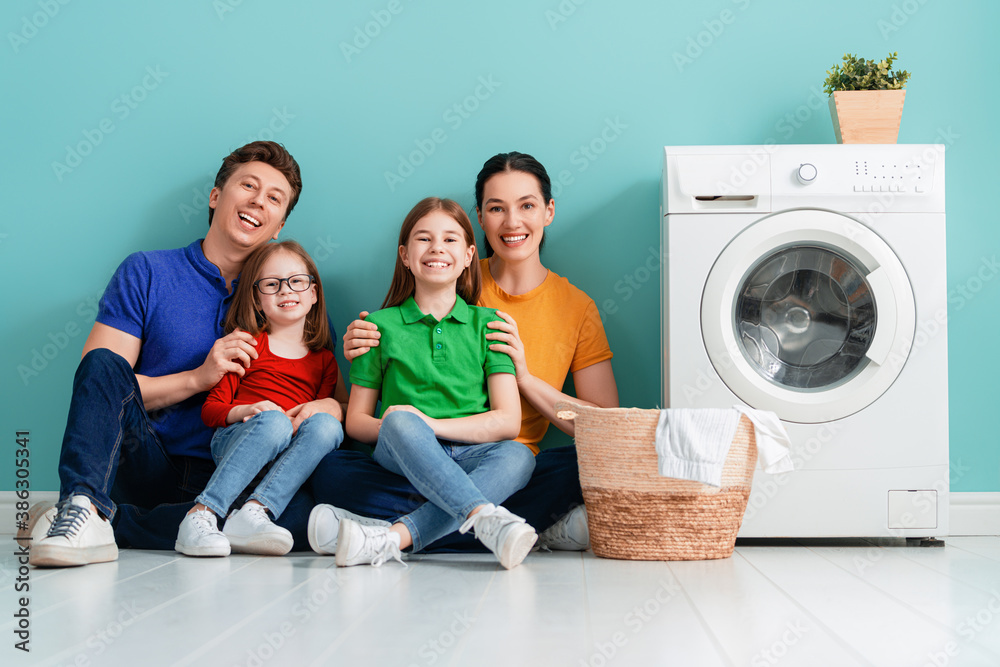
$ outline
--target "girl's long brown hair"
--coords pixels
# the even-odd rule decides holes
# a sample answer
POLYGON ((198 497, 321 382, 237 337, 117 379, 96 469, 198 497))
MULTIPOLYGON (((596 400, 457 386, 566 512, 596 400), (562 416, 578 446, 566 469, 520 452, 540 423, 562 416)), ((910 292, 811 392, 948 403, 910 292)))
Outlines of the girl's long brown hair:
POLYGON ((260 275, 265 262, 274 254, 281 251, 292 253, 302 259, 309 274, 313 276, 317 294, 317 300, 306 316, 303 338, 304 343, 312 352, 324 349, 335 350, 326 310, 323 290, 316 265, 300 244, 291 240, 269 243, 259 248, 249 256, 243 266, 233 299, 225 321, 225 330, 227 334, 238 328, 255 336, 262 331, 269 331, 269 325, 265 318, 253 283, 264 276, 260 275))
MULTIPOLYGON (((405 246, 413 229, 419 220, 432 212, 440 210, 454 219, 463 230, 467 245, 475 247, 474 231, 468 216, 459 204, 453 200, 434 197, 428 197, 417 203, 404 219, 400 232, 398 246, 405 246)), ((394 273, 390 287, 381 307, 386 308, 400 305, 413 295, 415 290, 415 281, 412 274, 403 263, 397 248, 394 273)), ((469 305, 477 305, 481 290, 481 270, 477 248, 469 267, 465 268, 457 280, 456 293, 469 305)))

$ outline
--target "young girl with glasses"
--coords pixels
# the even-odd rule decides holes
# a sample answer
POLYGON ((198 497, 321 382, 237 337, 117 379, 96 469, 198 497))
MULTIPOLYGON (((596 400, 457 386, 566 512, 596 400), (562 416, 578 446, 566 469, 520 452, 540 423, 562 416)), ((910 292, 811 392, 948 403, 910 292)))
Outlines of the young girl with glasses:
MULTIPOLYGON (((474 528, 475 535, 508 569, 520 564, 538 538, 532 526, 499 505, 528 481, 534 468, 534 455, 526 446, 513 440, 520 428, 520 403, 512 361, 506 354, 489 350, 487 323, 499 320, 495 310, 475 306, 481 290, 480 266, 469 218, 455 201, 431 197, 421 201, 407 214, 400 231, 394 276, 382 309, 369 316, 383 334, 382 344, 353 362, 351 373, 352 388, 346 423, 347 431, 354 439, 375 444, 374 459, 387 470, 405 476, 428 501, 390 525, 365 525, 346 517, 338 522, 336 565, 380 564, 391 557, 401 561, 401 548, 417 550, 458 529, 462 533, 474 528), (376 414, 376 404, 381 396, 381 410, 376 414)), ((310 520, 311 532, 323 523, 310 520)), ((310 533, 310 541, 325 541, 310 533)))
POLYGON ((225 322, 226 333, 239 329, 253 334, 258 357, 241 372, 227 374, 210 392, 201 412, 206 425, 217 428, 210 445, 217 467, 208 484, 180 525, 174 549, 189 556, 227 556, 231 552, 284 556, 294 543, 291 532, 273 523, 325 455, 339 446, 343 439, 342 408, 332 397, 339 376, 321 285, 315 263, 297 242, 287 241, 265 245, 253 253, 245 263, 225 322), (245 504, 229 515, 221 532, 217 527, 217 518, 225 515, 241 493, 273 461, 245 504))

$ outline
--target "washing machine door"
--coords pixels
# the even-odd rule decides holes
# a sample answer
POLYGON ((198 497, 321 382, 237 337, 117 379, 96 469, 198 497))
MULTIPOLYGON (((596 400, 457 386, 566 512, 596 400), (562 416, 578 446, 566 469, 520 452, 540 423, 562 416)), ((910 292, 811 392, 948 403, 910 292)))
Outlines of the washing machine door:
POLYGON ((702 296, 701 321, 704 344, 714 367, 727 386, 750 407, 773 411, 783 420, 804 423, 826 422, 853 414, 876 401, 898 377, 908 357, 915 329, 915 307, 912 289, 902 264, 887 243, 871 229, 853 218, 829 210, 797 209, 774 213, 747 227, 727 245, 711 269, 702 296))

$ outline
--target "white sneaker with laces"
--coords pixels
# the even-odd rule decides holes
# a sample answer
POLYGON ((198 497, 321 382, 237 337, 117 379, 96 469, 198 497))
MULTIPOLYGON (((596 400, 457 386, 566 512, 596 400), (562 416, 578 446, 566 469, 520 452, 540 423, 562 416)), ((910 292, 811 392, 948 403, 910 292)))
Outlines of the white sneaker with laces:
POLYGON ((478 512, 467 519, 458 530, 463 534, 474 527, 476 538, 494 553, 504 568, 511 569, 521 563, 530 551, 538 537, 534 528, 527 524, 524 519, 515 515, 502 506, 496 506, 491 503, 486 505, 478 512))
POLYGON ((341 567, 368 564, 378 567, 391 558, 406 566, 401 556, 399 535, 382 526, 364 526, 346 517, 339 522, 338 548, 336 552, 336 566, 341 567))
POLYGON ((241 509, 231 513, 224 524, 223 533, 231 545, 233 553, 242 553, 279 556, 287 554, 293 546, 293 537, 289 531, 273 523, 264 506, 256 503, 246 503, 241 509))
POLYGON ((216 515, 212 512, 206 509, 192 512, 186 514, 180 525, 177 539, 175 543, 175 550, 188 556, 207 557, 224 557, 229 555, 231 551, 230 543, 223 533, 218 530, 216 515))
POLYGON ((349 519, 363 526, 379 526, 387 528, 391 526, 389 522, 377 519, 360 516, 343 509, 327 504, 319 504, 313 508, 310 514, 308 524, 308 539, 311 549, 320 554, 335 555, 337 550, 340 522, 349 519))
POLYGON ((75 495, 56 504, 54 517, 44 537, 32 546, 29 561, 31 565, 53 567, 76 566, 118 560, 118 551, 110 521, 103 519, 94 512, 89 498, 82 495, 75 495))
POLYGON ((22 527, 19 527, 15 538, 19 544, 28 547, 41 541, 47 534, 49 528, 53 522, 57 513, 56 503, 51 501, 43 501, 33 504, 28 510, 27 520, 22 527))
POLYGON ((589 532, 586 509, 584 505, 578 505, 571 510, 558 521, 539 535, 538 546, 544 549, 553 550, 582 551, 590 548, 589 532))

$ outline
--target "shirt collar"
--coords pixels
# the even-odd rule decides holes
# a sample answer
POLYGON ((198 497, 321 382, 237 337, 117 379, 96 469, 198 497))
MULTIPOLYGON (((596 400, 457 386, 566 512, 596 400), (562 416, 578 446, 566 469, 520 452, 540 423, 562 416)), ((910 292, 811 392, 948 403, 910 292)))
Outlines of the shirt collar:
POLYGON ((189 261, 195 266, 197 270, 211 279, 224 282, 219 268, 210 262, 205 255, 202 246, 203 239, 198 239, 189 245, 185 250, 189 261))
POLYGON ((226 281, 222 275, 220 269, 208 260, 204 253, 202 245, 204 238, 195 241, 185 248, 185 253, 189 260, 196 268, 201 273, 207 277, 223 291, 230 295, 234 294, 239 280, 239 275, 232 281, 231 288, 227 286, 226 281))
MULTIPOLYGON (((411 324, 416 322, 425 320, 429 323, 433 323, 437 321, 431 314, 424 314, 416 303, 414 298, 411 296, 399 307, 401 316, 405 324, 411 324)), ((450 312, 444 319, 453 319, 458 322, 464 324, 469 321, 471 311, 469 305, 458 295, 455 304, 450 312)))

